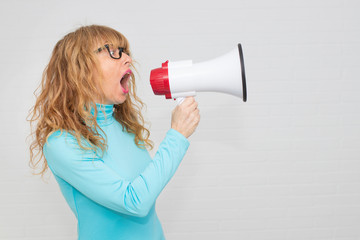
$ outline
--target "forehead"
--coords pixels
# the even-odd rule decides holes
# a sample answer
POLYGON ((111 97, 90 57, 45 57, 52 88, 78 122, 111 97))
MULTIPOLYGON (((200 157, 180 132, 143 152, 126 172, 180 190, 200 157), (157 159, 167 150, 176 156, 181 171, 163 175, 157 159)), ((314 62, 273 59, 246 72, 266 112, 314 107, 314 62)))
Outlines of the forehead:
POLYGON ((127 45, 119 41, 114 41, 104 40, 100 40, 102 41, 98 41, 94 47, 97 49, 103 47, 105 46, 103 45, 109 45, 110 48, 117 48, 119 47, 124 49, 124 50, 128 49, 123 45, 127 45))
POLYGON ((106 44, 111 44, 114 46, 123 47, 121 48, 126 48, 128 47, 128 43, 126 38, 119 33, 115 33, 113 32, 111 33, 103 34, 97 37, 96 40, 97 46, 102 46, 106 44))

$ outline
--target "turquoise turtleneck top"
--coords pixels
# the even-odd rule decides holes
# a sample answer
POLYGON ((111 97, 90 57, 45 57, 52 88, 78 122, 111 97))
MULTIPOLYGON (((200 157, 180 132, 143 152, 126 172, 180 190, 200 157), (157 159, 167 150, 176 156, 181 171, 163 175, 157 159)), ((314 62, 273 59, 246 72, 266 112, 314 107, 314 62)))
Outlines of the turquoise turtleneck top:
POLYGON ((113 105, 103 105, 97 104, 98 113, 97 122, 105 134, 108 147, 102 155, 93 151, 80 148, 75 137, 68 132, 59 130, 50 135, 43 149, 48 165, 60 187, 62 193, 78 221, 78 240, 158 240, 165 239, 161 224, 155 210, 155 203, 158 196, 174 174, 185 154, 189 145, 188 141, 182 134, 170 128, 152 160, 147 150, 139 148, 134 141, 134 134, 128 133, 113 116, 113 105))

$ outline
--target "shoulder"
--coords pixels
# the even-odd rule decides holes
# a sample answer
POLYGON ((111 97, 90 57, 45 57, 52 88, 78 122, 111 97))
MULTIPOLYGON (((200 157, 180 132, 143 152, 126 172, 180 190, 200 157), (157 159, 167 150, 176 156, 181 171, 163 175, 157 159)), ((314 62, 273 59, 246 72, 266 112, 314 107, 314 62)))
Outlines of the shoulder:
POLYGON ((51 158, 53 158, 53 156, 62 155, 66 155, 76 150, 79 146, 76 142, 76 137, 68 132, 63 130, 58 130, 49 134, 44 145, 43 150, 45 156, 47 160, 51 158))
POLYGON ((55 147, 57 148, 61 146, 72 145, 77 142, 76 137, 72 134, 67 131, 63 130, 58 130, 54 132, 53 132, 47 136, 46 143, 45 142, 44 148, 51 148, 55 147))
MULTIPOLYGON (((65 159, 70 159, 83 154, 84 153, 84 149, 80 147, 80 146, 75 136, 69 132, 64 130, 57 130, 49 135, 44 145, 43 150, 45 157, 48 161, 62 157, 65 159)), ((85 141, 81 138, 81 144, 86 147, 88 146, 85 141)))
MULTIPOLYGON (((49 135, 43 149, 44 156, 50 168, 54 172, 59 172, 65 169, 69 169, 76 164, 88 159, 95 159, 97 156, 93 150, 80 147, 76 138, 74 135, 67 131, 59 130, 54 132, 49 135)), ((85 143, 84 139, 82 137, 81 142, 85 147, 89 147, 89 145, 85 143)))
POLYGON ((75 150, 80 150, 88 149, 92 148, 89 142, 85 140, 81 135, 79 139, 79 141, 76 136, 68 131, 64 130, 57 130, 48 135, 48 136, 44 145, 44 149, 53 149, 64 150, 63 148, 75 150))

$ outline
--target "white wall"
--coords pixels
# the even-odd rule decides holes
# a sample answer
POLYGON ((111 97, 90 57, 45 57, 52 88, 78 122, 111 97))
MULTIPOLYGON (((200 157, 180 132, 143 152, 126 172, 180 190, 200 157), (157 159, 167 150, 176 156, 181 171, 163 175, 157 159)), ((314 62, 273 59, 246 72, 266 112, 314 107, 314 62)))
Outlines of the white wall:
POLYGON ((1 158, 0 179, 0 239, 57 240, 76 239, 76 221, 51 174, 47 184, 31 174, 27 163, 29 159, 28 146, 24 141, 30 130, 25 118, 35 99, 32 93, 39 84, 42 72, 49 59, 52 48, 63 35, 84 24, 99 24, 108 25, 124 33, 130 41, 133 54, 139 65, 138 93, 149 107, 144 116, 151 122, 152 138, 158 146, 169 126, 171 110, 175 105, 172 101, 153 95, 149 82, 150 69, 159 67, 166 60, 181 60, 192 59, 196 62, 208 60, 228 52, 240 42, 243 46, 248 84, 248 102, 223 94, 202 93, 197 96, 202 118, 196 133, 190 138, 191 146, 178 171, 157 200, 157 210, 168 240, 188 239, 307 240, 360 240, 360 57, 360 2, 356 0, 249 0, 197 1, 193 0, 171 1, 93 1, 0 0, 0 67, 1 132, 0 147, 1 158))

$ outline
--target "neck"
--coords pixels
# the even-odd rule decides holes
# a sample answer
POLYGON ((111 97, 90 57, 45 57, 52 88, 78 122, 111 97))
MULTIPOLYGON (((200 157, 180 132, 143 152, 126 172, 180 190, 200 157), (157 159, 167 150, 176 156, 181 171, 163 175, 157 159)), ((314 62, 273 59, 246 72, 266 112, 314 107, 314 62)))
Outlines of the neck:
POLYGON ((96 107, 97 113, 96 112, 95 114, 95 109, 91 109, 91 112, 94 116, 96 114, 96 120, 99 125, 106 125, 112 123, 114 120, 113 114, 114 110, 113 109, 114 105, 110 104, 106 104, 96 103, 96 107))

